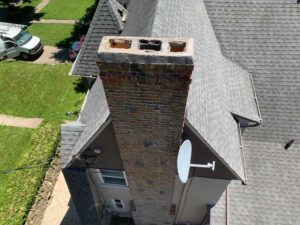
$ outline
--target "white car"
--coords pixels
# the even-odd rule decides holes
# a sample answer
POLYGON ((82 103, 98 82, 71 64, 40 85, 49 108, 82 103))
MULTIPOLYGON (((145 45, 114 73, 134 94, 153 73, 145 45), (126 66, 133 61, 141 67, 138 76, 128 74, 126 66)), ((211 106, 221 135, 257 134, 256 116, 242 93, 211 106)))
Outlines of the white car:
POLYGON ((40 38, 29 34, 19 26, 15 24, 0 23, 0 59, 13 58, 20 56, 26 59, 39 54, 43 51, 43 45, 40 38))

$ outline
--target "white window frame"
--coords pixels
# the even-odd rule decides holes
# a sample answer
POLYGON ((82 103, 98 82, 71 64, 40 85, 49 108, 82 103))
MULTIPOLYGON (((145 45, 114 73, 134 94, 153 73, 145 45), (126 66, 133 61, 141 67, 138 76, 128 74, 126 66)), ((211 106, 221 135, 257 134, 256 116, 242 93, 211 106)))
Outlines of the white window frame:
MULTIPOLYGON (((120 187, 124 187, 124 188, 128 187, 128 183, 127 178, 125 172, 126 171, 120 171, 118 172, 122 172, 125 182, 125 185, 121 185, 108 183, 105 183, 105 181, 103 177, 103 173, 102 175, 101 169, 99 169, 99 176, 101 181, 104 185, 111 186, 120 187)), ((102 170, 113 171, 119 171, 117 170, 112 170, 106 169, 102 169, 102 170)))
POLYGON ((125 208, 125 206, 123 200, 120 199, 112 199, 113 204, 115 208, 116 209, 120 210, 124 210, 125 208), (116 200, 119 200, 121 205, 122 205, 122 208, 117 207, 117 205, 116 200))

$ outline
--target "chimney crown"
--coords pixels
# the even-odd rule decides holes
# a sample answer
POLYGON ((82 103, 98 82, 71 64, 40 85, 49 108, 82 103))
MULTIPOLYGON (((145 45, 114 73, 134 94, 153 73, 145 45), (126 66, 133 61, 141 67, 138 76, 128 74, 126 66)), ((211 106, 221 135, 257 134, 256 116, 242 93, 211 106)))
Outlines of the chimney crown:
POLYGON ((97 61, 100 62, 124 63, 141 64, 167 64, 186 65, 193 64, 193 39, 189 38, 157 38, 133 37, 111 36, 105 36, 102 40, 98 50, 98 56, 97 61))

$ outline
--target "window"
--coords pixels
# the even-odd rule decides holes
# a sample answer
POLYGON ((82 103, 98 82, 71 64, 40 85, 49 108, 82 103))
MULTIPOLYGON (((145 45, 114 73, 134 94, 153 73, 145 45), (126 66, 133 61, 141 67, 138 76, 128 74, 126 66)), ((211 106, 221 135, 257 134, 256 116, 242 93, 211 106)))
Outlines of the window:
POLYGON ((127 184, 124 172, 122 171, 110 170, 106 170, 102 169, 100 170, 103 183, 112 185, 123 186, 127 186, 127 184))
POLYGON ((124 209, 125 208, 122 200, 117 199, 113 199, 114 204, 117 209, 124 209))
POLYGON ((14 47, 15 47, 15 44, 11 42, 5 42, 5 45, 7 49, 14 47))

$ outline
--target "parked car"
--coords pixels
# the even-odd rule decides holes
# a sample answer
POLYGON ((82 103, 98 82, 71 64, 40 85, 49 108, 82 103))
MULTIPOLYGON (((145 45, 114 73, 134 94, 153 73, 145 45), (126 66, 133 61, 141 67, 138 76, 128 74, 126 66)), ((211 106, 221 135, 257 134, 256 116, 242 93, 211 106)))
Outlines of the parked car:
POLYGON ((85 35, 81 35, 80 38, 80 40, 73 43, 69 50, 69 59, 72 61, 74 61, 79 53, 81 48, 83 44, 85 39, 85 35))
POLYGON ((43 44, 39 38, 28 33, 23 29, 27 26, 22 25, 5 23, 0 23, 0 59, 14 58, 20 56, 25 59, 35 56, 39 54, 43 51, 43 44))

